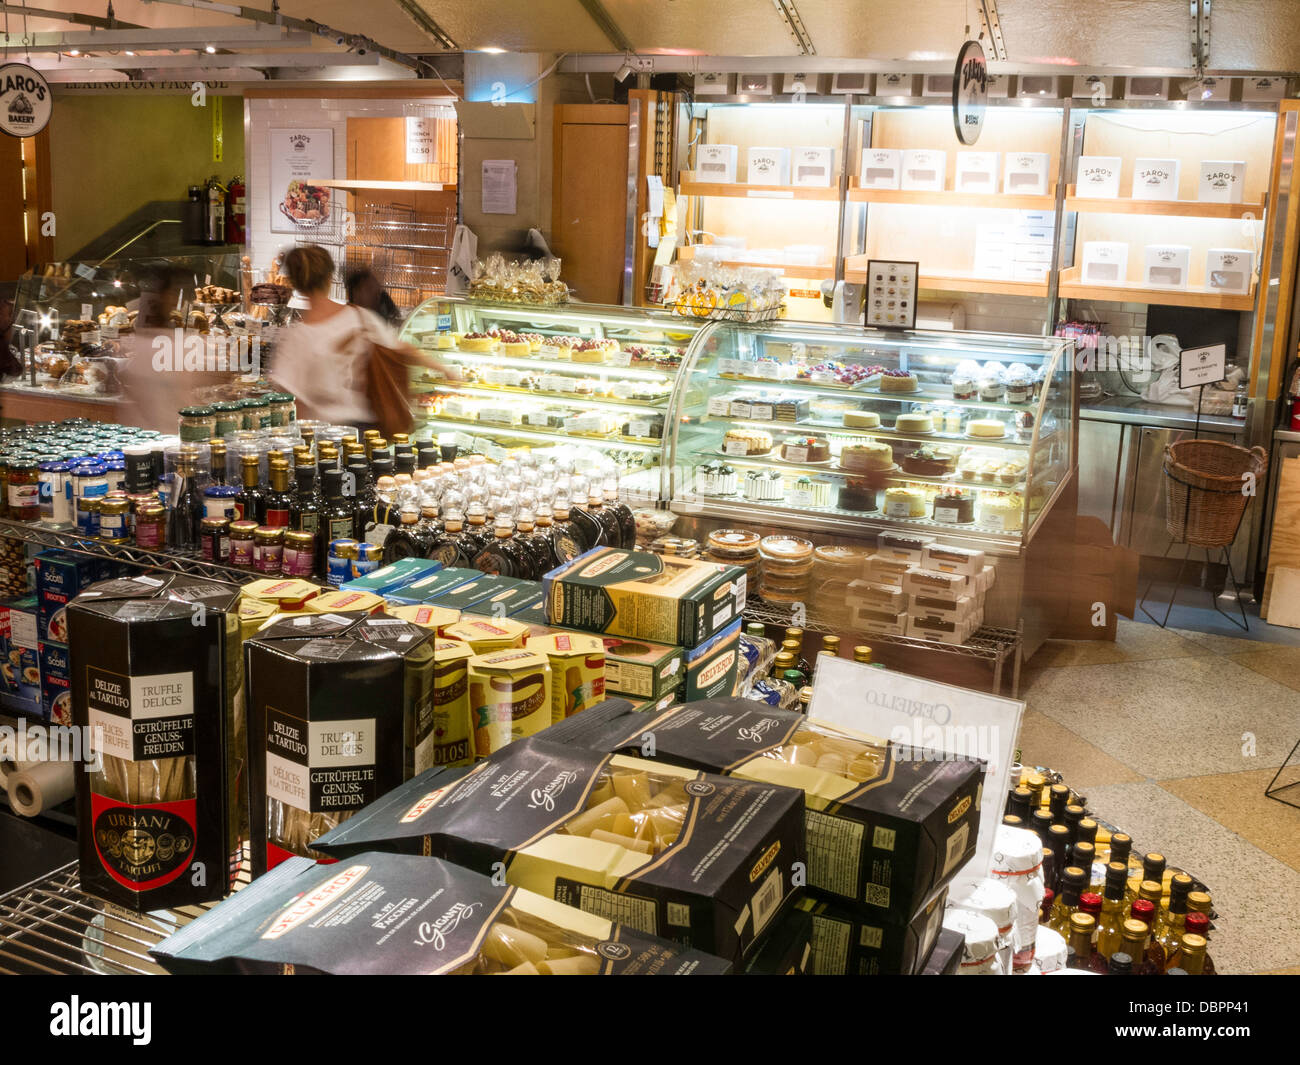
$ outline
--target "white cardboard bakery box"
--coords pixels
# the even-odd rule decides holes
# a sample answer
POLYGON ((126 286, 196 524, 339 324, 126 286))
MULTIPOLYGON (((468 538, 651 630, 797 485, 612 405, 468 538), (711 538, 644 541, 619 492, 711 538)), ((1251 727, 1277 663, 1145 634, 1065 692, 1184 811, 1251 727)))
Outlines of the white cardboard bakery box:
POLYGON ((1058 77, 1051 75, 1022 74, 1018 76, 1017 91, 1017 98, 1056 98, 1060 95, 1058 77))
POLYGON ((1118 198, 1119 194, 1122 163, 1121 157, 1101 156, 1081 156, 1078 160, 1076 176, 1076 191, 1080 197, 1103 198, 1118 198))
POLYGON ((1144 284, 1151 287, 1180 288, 1187 288, 1191 248, 1185 245, 1167 244, 1151 244, 1144 247, 1144 284))
POLYGON ((886 189, 896 190, 900 188, 902 161, 902 151, 894 149, 864 148, 861 154, 861 167, 859 177, 859 185, 863 188, 886 189))
POLYGON ((794 147, 791 152, 791 185, 799 187, 828 187, 834 183, 835 173, 834 159, 835 149, 830 147, 810 146, 794 147))
POLYGON ((1167 100, 1169 96, 1169 81, 1165 78, 1146 76, 1132 76, 1127 78, 1125 85, 1125 99, 1132 100, 1167 100))
POLYGON ((1081 281, 1088 284, 1124 284, 1127 280, 1127 271, 1129 247, 1127 243, 1106 241, 1084 242, 1082 250, 1081 281))
POLYGON ((773 95, 773 75, 756 73, 737 73, 737 94, 752 95, 773 95))
MULTIPOLYGON (((875 75, 863 72, 833 73, 831 83, 831 93, 837 95, 860 94, 871 95, 875 86, 875 75)), ((910 95, 910 80, 908 90, 902 95, 910 95)))
POLYGON ((702 144, 697 147, 696 175, 698 180, 706 182, 735 183, 737 178, 738 146, 730 144, 702 144))
POLYGON ((907 149, 902 152, 902 165, 901 186, 903 190, 914 191, 944 191, 946 177, 946 152, 926 149, 907 149))
POLYGON ((876 96, 913 96, 913 75, 901 73, 876 74, 876 96))
POLYGON ((1050 262, 1038 263, 1030 263, 1019 261, 1013 263, 1011 280, 1018 282, 1043 283, 1047 280, 1050 269, 1050 262))
POLYGON ((952 94, 953 82, 953 76, 947 72, 940 74, 927 74, 922 76, 922 97, 950 98, 952 94))
POLYGON ((1243 80, 1241 97, 1243 101, 1279 100, 1285 95, 1287 83, 1287 77, 1251 77, 1243 80))
POLYGON ((1179 196, 1180 161, 1176 159, 1139 158, 1135 160, 1131 195, 1133 199, 1146 200, 1169 201, 1177 200, 1179 196))
POLYGON ((995 75, 989 74, 986 79, 987 96, 991 99, 1005 99, 1009 97, 1010 75, 995 75))
POLYGON ((730 90, 729 73, 713 72, 703 72, 695 74, 693 87, 695 96, 706 95, 728 95, 730 90))
POLYGON ((1243 199, 1246 170, 1246 162, 1238 160, 1201 160, 1200 165, 1200 173, 1198 189, 1198 200, 1205 202, 1232 203, 1241 203, 1243 199))
POLYGON ((1001 156, 999 152, 967 151, 956 152, 954 191, 997 193, 1001 156))
POLYGON ((1234 294, 1245 294, 1249 292, 1253 274, 1254 251, 1249 249, 1220 249, 1210 248, 1207 253, 1206 276, 1206 286, 1215 291, 1234 294))
POLYGON ((1044 195, 1048 193, 1048 185, 1050 170, 1050 161, 1047 153, 1031 152, 1007 152, 1004 173, 1004 193, 1017 194, 1044 195))
POLYGON ((1018 243, 1014 244, 1013 261, 1018 264, 1050 264, 1052 255, 1052 244, 1048 243, 1018 243))
POLYGON ((790 182, 790 149, 781 147, 759 147, 747 148, 746 184, 789 186, 790 182))

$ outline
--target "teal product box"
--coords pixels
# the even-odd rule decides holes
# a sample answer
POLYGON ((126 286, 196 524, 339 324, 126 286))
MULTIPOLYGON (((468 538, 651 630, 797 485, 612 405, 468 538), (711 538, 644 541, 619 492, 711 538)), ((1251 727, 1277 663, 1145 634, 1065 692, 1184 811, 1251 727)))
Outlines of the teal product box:
POLYGON ((386 595, 389 600, 401 605, 416 605, 433 600, 462 584, 485 576, 480 571, 466 568, 450 567, 434 572, 386 595))
POLYGON ((0 652, 4 653, 0 661, 0 705, 9 711, 44 717, 41 706, 41 685, 37 611, 37 599, 32 596, 0 600, 0 652))
POLYGON ((396 561, 363 576, 344 582, 339 589, 343 591, 362 591, 383 596, 412 584, 443 569, 441 562, 411 557, 396 560, 396 561))
POLYGON ((506 617, 510 605, 526 603, 539 589, 536 583, 503 576, 478 573, 476 580, 463 583, 434 598, 422 601, 436 606, 458 609, 463 613, 472 613, 484 616, 506 617))
POLYGON ((507 617, 525 624, 534 625, 549 626, 544 599, 539 591, 536 597, 524 603, 515 603, 507 614, 507 617))
POLYGON ((696 648, 685 650, 686 660, 683 701, 688 702, 705 699, 730 696, 733 690, 739 662, 741 619, 737 618, 734 622, 696 648))

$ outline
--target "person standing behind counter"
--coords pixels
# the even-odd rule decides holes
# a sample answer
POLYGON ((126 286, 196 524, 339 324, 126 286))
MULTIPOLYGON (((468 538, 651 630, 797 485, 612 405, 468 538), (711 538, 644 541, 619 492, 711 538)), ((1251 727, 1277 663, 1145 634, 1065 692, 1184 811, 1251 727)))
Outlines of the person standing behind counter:
POLYGON ((451 378, 453 373, 436 360, 398 339, 395 331, 374 312, 357 306, 340 304, 328 295, 334 272, 333 258, 319 245, 293 248, 286 253, 283 264, 293 288, 307 299, 308 307, 302 314, 301 321, 289 328, 278 342, 272 378, 277 386, 297 397, 298 417, 354 426, 360 430, 379 427, 367 393, 368 364, 374 345, 381 345, 403 355, 413 365, 427 366, 451 378))

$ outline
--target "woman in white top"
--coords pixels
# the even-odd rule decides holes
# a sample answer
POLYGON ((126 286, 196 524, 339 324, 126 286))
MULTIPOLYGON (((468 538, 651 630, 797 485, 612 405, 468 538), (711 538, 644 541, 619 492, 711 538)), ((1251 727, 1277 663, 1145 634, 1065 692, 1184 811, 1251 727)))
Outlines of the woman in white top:
POLYGON ((368 361, 374 344, 402 352, 414 363, 423 363, 446 375, 453 376, 442 364, 399 340, 391 327, 372 311, 334 301, 328 294, 335 267, 331 255, 319 246, 294 247, 285 255, 284 268, 293 287, 309 301, 299 323, 288 329, 276 347, 272 374, 275 384, 296 397, 299 417, 353 426, 362 430, 375 427, 376 416, 367 396, 368 361))

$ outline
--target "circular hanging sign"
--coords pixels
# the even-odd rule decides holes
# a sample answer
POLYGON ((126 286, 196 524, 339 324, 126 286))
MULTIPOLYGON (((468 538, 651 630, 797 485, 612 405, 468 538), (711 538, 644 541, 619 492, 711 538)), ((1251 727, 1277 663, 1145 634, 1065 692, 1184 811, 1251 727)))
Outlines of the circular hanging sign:
POLYGON ((967 41, 959 51, 954 72, 953 95, 953 115, 955 131, 960 144, 975 145, 981 132, 987 104, 988 88, 988 76, 985 56, 981 45, 976 41, 967 41))
POLYGON ((4 133, 21 138, 34 136, 43 130, 49 122, 52 109, 52 99, 49 85, 40 72, 28 65, 15 63, 0 66, 0 128, 4 133))

